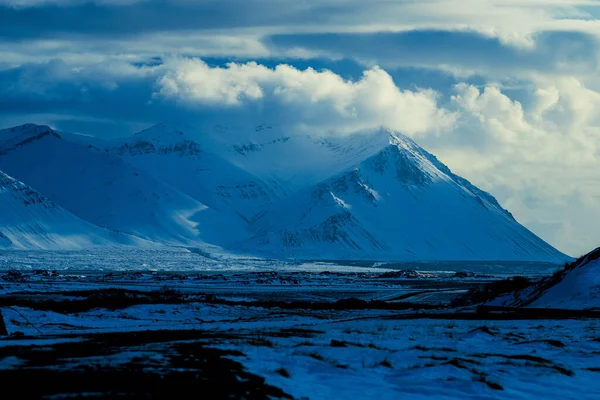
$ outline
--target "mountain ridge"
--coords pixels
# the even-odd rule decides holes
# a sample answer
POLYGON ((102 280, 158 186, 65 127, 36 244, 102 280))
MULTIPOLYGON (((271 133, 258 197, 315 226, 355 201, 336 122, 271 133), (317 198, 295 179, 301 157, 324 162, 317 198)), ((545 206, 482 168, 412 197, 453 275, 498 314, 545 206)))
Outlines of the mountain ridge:
POLYGON ((511 214, 500 206, 491 195, 476 188, 466 180, 455 175, 435 158, 406 137, 393 135, 385 148, 352 168, 306 189, 277 205, 252 225, 255 235, 247 247, 266 247, 265 254, 272 256, 305 258, 312 259, 318 256, 328 258, 435 260, 504 259, 542 259, 564 260, 563 255, 516 222, 511 214), (481 236, 489 237, 490 243, 481 242, 481 236), (481 223, 472 224, 473 218, 481 223), (499 252, 496 247, 500 248, 507 253, 499 252), (443 255, 438 252, 443 247, 443 255))
MULTIPOLYGON (((35 128, 28 132, 21 132, 17 138, 18 145, 14 144, 15 138, 0 142, 0 169, 23 182, 77 216, 97 226, 130 234, 149 240, 164 242, 183 243, 196 241, 195 224, 182 214, 192 215, 206 207, 155 179, 143 174, 120 158, 98 152, 83 145, 66 140, 51 129, 40 133, 35 128), (172 215, 176 209, 179 215, 172 215)), ((0 130, 0 141, 3 136, 0 130)))

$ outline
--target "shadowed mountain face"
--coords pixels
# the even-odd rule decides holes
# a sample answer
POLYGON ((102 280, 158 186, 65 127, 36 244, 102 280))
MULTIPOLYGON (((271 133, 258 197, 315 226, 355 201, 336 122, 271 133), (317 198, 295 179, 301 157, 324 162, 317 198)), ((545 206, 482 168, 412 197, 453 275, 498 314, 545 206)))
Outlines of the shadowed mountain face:
POLYGON ((102 228, 129 233, 146 239, 168 241, 175 243, 194 241, 197 235, 194 224, 188 220, 190 216, 206 207, 151 176, 143 174, 119 157, 101 153, 80 144, 63 139, 58 133, 46 127, 46 131, 39 129, 25 130, 0 145, 0 169, 30 186, 76 216, 102 228))
POLYGON ((93 225, 120 231, 156 242, 170 244, 218 245, 230 252, 286 258, 396 260, 514 260, 559 261, 567 258, 519 224, 494 198, 453 173, 433 156, 406 137, 390 131, 365 132, 345 137, 322 137, 306 135, 286 135, 281 129, 265 126, 225 137, 226 128, 221 127, 219 133, 158 125, 126 139, 108 142, 71 134, 62 134, 45 127, 28 125, 0 131, 0 168, 27 184, 71 213, 93 225))
POLYGON ((132 245, 146 247, 152 244, 127 235, 102 229, 75 216, 31 188, 0 171, 0 227, 0 248, 19 249, 60 249, 64 250, 79 249, 105 245, 132 245))

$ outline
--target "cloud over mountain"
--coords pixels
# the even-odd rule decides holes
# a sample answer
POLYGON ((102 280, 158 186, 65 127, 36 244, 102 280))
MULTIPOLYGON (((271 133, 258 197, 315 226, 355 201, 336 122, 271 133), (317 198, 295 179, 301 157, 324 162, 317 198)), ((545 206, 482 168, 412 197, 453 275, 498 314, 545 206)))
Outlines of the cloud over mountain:
POLYGON ((437 93, 432 90, 402 90, 397 87, 388 73, 377 67, 364 71, 362 77, 356 81, 345 80, 331 71, 318 71, 311 68, 301 70, 282 63, 271 69, 253 62, 244 64, 229 63, 224 67, 211 67, 197 59, 178 60, 165 63, 166 72, 158 81, 158 91, 156 97, 180 101, 189 106, 197 104, 229 107, 254 106, 258 101, 266 118, 278 118, 290 125, 301 125, 307 128, 318 128, 322 130, 352 131, 384 125, 411 135, 450 128, 454 121, 454 115, 437 107, 437 93))

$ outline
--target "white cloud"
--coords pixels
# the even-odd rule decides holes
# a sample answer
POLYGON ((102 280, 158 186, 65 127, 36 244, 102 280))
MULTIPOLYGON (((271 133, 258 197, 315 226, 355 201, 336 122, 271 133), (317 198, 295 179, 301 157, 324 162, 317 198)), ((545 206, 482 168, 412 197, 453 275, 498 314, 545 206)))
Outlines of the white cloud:
POLYGON ((283 64, 271 69, 253 62, 244 64, 229 63, 225 68, 211 67, 197 59, 171 59, 164 64, 165 72, 158 82, 157 98, 176 100, 191 107, 211 105, 215 106, 238 107, 260 103, 268 119, 270 113, 285 113, 289 126, 300 125, 310 129, 317 128, 325 130, 345 131, 372 128, 383 125, 414 135, 443 131, 451 127, 456 116, 437 107, 438 94, 432 90, 420 90, 414 91, 402 90, 397 87, 388 73, 377 67, 365 71, 359 81, 348 81, 328 70, 318 71, 311 68, 302 70, 283 64))

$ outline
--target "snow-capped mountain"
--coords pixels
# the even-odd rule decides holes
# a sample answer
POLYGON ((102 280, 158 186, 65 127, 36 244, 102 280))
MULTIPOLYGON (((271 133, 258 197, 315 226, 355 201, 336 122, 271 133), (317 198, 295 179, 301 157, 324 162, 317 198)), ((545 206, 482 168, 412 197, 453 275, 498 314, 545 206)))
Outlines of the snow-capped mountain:
POLYGON ((388 145, 352 168, 300 192, 277 205, 250 225, 255 237, 247 243, 248 248, 258 248, 270 256, 320 259, 423 260, 535 260, 554 261, 565 260, 563 255, 522 226, 488 194, 478 189, 467 181, 453 174, 447 167, 406 137, 390 132, 388 145))
POLYGON ((86 248, 103 245, 114 245, 119 244, 141 246, 150 246, 148 242, 123 234, 99 228, 75 216, 41 195, 28 186, 14 179, 0 171, 0 248, 21 249, 56 249, 69 250, 86 248))
POLYGON ((65 209, 94 226, 120 231, 150 240, 177 245, 220 246, 230 252, 286 258, 321 259, 417 260, 521 260, 561 261, 567 258, 522 226, 489 195, 453 173, 433 156, 406 137, 384 129, 341 136, 308 135, 265 124, 245 130, 232 130, 223 126, 206 130, 160 124, 128 138, 107 142, 81 135, 63 134, 44 126, 28 125, 0 131, 0 169, 33 188, 65 209))
POLYGON ((0 169, 23 182, 77 216, 97 226, 131 234, 146 239, 172 243, 200 242, 196 218, 198 212, 205 211, 207 207, 183 193, 129 165, 120 158, 113 155, 100 153, 83 145, 62 139, 60 135, 48 127, 29 125, 0 131, 0 169))
POLYGON ((177 128, 159 124, 132 137, 109 145, 109 153, 120 156, 130 164, 149 173, 207 206, 224 214, 240 216, 243 221, 249 221, 283 196, 282 190, 275 184, 267 184, 257 177, 214 154, 208 152, 188 133, 177 128))

